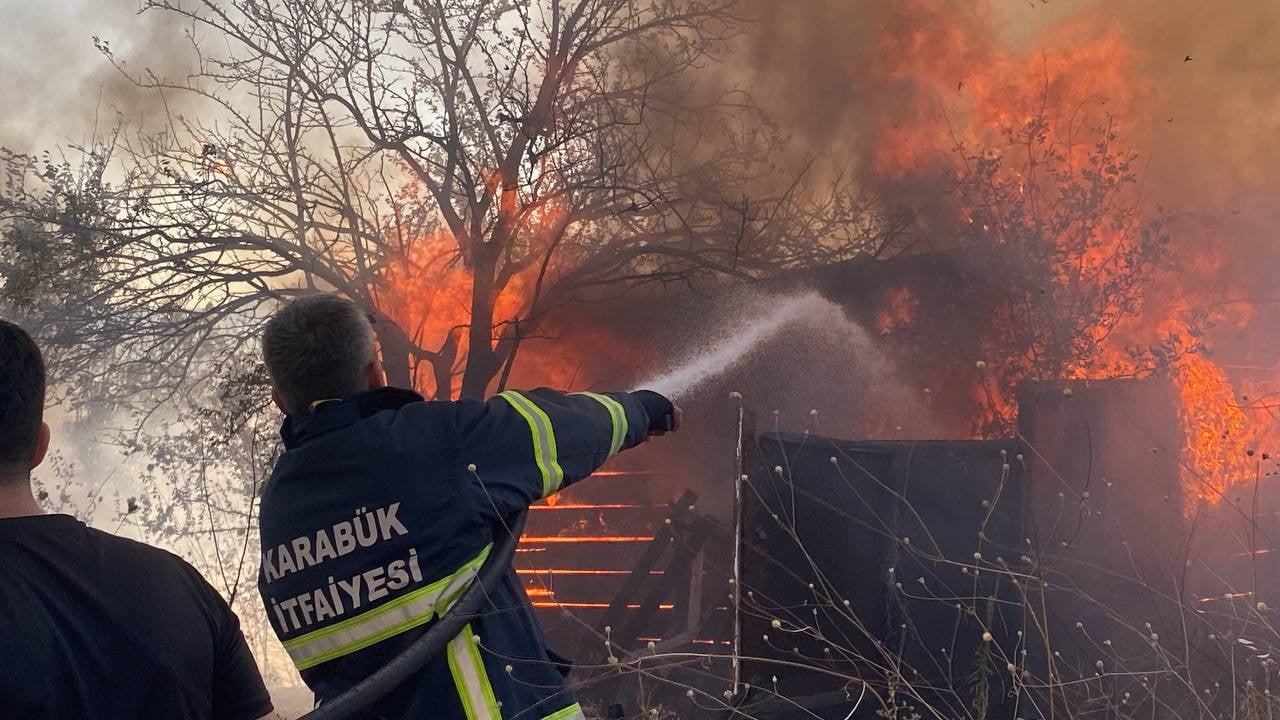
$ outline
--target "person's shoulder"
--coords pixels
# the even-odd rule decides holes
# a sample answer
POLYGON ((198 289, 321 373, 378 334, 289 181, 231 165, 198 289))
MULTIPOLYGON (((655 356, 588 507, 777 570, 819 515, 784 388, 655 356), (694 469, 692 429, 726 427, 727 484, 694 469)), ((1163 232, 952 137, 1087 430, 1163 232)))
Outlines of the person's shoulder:
POLYGON ((172 611, 181 606, 197 612, 215 628, 226 614, 225 604, 221 596, 200 571, 186 559, 166 549, 140 541, 92 529, 97 543, 116 570, 117 578, 133 585, 140 602, 156 602, 160 600, 172 611))
POLYGON ((473 406, 482 404, 466 400, 421 400, 402 405, 395 412, 395 425, 417 433, 424 429, 443 429, 456 427, 459 416, 473 410, 473 406))
POLYGON ((168 550, 140 541, 86 526, 86 537, 88 542, 120 561, 128 561, 133 568, 155 570, 167 570, 184 574, 197 573, 193 566, 180 556, 168 550))

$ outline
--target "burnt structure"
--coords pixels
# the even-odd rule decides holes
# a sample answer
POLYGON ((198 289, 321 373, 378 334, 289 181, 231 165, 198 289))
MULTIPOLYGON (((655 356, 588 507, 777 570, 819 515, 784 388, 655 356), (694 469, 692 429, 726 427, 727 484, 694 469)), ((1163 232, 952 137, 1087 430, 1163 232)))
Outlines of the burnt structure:
MULTIPOLYGON (((1023 625, 1013 588, 1001 574, 982 570, 1000 566, 1023 538, 1028 485, 1026 471, 1011 460, 1022 451, 1015 441, 838 441, 806 435, 767 434, 751 445, 744 498, 743 589, 743 678, 757 717, 790 717, 794 701, 822 717, 845 718, 862 685, 777 660, 820 666, 853 678, 867 678, 881 695, 885 679, 897 676, 905 696, 916 695, 913 710, 927 717, 961 717, 967 713, 953 705, 963 699, 939 689, 963 686, 997 660, 983 651, 982 631, 1012 638, 1023 625)), ((1011 716, 1001 701, 1009 696, 1007 673, 990 676, 993 716, 1011 716)), ((869 702, 867 718, 878 704, 869 702)))
MULTIPOLYGON (((622 458, 629 465, 570 489, 555 508, 534 511, 530 536, 568 541, 526 542, 519 563, 554 645, 589 666, 657 649, 721 656, 741 652, 737 702, 754 717, 795 718, 797 701, 821 717, 846 718, 863 689, 847 678, 865 678, 881 700, 867 700, 853 717, 872 717, 892 682, 917 689, 913 710, 926 718, 969 716, 979 695, 987 718, 1038 716, 1021 705, 1022 676, 1058 683, 1092 674, 1095 664, 1151 655, 1152 633, 1171 644, 1198 640, 1175 620, 1191 601, 1195 583, 1181 572, 1189 533, 1179 489, 1180 432, 1172 390, 1156 380, 1026 384, 1017 394, 1017 433, 998 440, 973 440, 983 408, 981 366, 991 337, 984 328, 1005 289, 984 258, 964 252, 856 260, 734 291, 662 297, 639 292, 580 306, 572 321, 547 333, 586 352, 577 387, 631 387, 689 346, 701 346, 729 318, 749 322, 761 311, 757 297, 812 290, 839 308, 864 334, 811 324, 765 339, 740 363, 683 399, 690 430, 622 458), (739 515, 735 503, 737 402, 729 393, 738 390, 757 413, 758 431, 744 434, 746 483, 739 515), (740 608, 729 603, 736 518, 741 518, 740 608), (692 512, 678 500, 689 488, 699 497, 692 512), (614 646, 603 648, 606 626, 614 646)), ((724 663, 645 687, 678 712, 687 702, 683 682, 719 699, 736 673, 724 663)), ((592 682, 582 696, 635 710, 634 684, 592 682)))
MULTIPOLYGON (((1033 478, 1026 545, 1033 554, 1038 578, 1047 584, 1045 616, 1051 636, 1067 639, 1089 637, 1090 641, 1064 643, 1049 650, 1064 653, 1060 661, 1073 671, 1093 666, 1102 654, 1138 655, 1150 650, 1152 632, 1170 642, 1181 644, 1183 627, 1180 616, 1189 598, 1187 559, 1189 531, 1182 516, 1179 452, 1182 438, 1171 388, 1162 382, 1112 380, 1061 384, 1027 383, 1019 392, 1020 432, 1027 441, 1026 460, 1033 478)), ((1040 646, 1039 657, 1051 656, 1042 633, 1031 638, 1031 647, 1040 646)))
POLYGON ((1178 621, 1190 603, 1184 564, 1188 535, 1178 491, 1180 435, 1168 387, 1154 381, 1029 384, 1019 393, 1020 431, 1016 439, 985 441, 839 441, 808 434, 762 434, 746 447, 741 631, 746 704, 755 704, 755 717, 792 717, 797 703, 819 717, 846 718, 866 686, 879 697, 861 717, 872 717, 885 697, 895 694, 903 709, 926 718, 969 717, 978 701, 986 718, 1016 718, 1020 704, 1043 703, 1054 684, 1090 676, 1102 666, 1151 656, 1155 636, 1176 647, 1205 640, 1199 626, 1178 621))
MULTIPOLYGON (((797 323, 755 345, 747 357, 681 400, 706 432, 691 424, 689 435, 674 442, 694 448, 689 464, 698 467, 698 477, 679 478, 689 485, 713 475, 707 463, 733 456, 732 438, 722 431, 735 406, 727 394, 738 390, 760 415, 762 429, 774 430, 771 413, 778 410, 781 426, 800 428, 811 409, 820 411, 822 434, 838 437, 971 439, 976 434, 975 418, 984 410, 983 400, 971 392, 983 379, 974 362, 988 357, 993 317, 1008 293, 989 256, 974 252, 940 252, 882 259, 865 257, 733 287, 681 287, 676 293, 651 286, 574 304, 572 317, 549 317, 540 333, 560 347, 573 348, 573 382, 590 388, 633 387, 688 357, 690 348, 704 348, 726 338, 726 328, 748 327, 785 298, 810 291, 833 304, 868 338, 853 338, 826 318, 797 323), (892 384, 875 372, 891 367, 892 384), (867 367, 873 354, 884 368, 867 367)), ((531 338, 523 352, 535 357, 545 347, 540 338, 531 338)), ((717 483, 731 476, 731 467, 715 467, 717 483)), ((694 487, 706 498, 715 492, 713 482, 694 487)), ((512 382, 522 383, 518 366, 512 382)))
POLYGON ((673 501, 656 496, 653 472, 606 470, 593 482, 580 484, 562 493, 556 505, 535 505, 514 563, 535 608, 539 611, 551 645, 588 664, 604 664, 610 655, 623 658, 650 647, 677 648, 701 644, 720 652, 729 631, 726 601, 722 588, 706 584, 707 574, 724 573, 724 560, 729 554, 727 535, 722 525, 699 511, 697 494, 687 491, 673 501))

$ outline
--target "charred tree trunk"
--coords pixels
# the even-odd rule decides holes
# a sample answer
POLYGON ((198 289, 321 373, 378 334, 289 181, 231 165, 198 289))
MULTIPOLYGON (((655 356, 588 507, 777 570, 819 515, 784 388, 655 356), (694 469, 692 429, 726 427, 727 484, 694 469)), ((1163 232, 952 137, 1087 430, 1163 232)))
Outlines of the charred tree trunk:
POLYGON ((380 316, 376 325, 376 331, 379 343, 382 362, 387 377, 387 381, 391 386, 413 389, 413 380, 410 363, 413 347, 408 338, 400 327, 385 316, 380 316))
POLYGON ((461 388, 460 399, 483 399, 491 382, 501 368, 501 362, 494 350, 492 338, 494 325, 496 287, 495 278, 497 262, 497 242, 477 243, 473 257, 473 276, 472 303, 466 365, 461 388))
POLYGON ((450 330, 445 343, 438 354, 430 359, 435 383, 433 399, 440 401, 452 400, 453 374, 454 368, 457 358, 459 343, 459 333, 455 330, 450 330))

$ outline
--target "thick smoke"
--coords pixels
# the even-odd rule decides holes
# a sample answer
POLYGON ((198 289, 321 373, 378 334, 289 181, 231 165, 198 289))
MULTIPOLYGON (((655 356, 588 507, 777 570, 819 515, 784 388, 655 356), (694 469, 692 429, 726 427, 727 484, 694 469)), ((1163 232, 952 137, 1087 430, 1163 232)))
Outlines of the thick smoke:
POLYGON ((740 40, 727 82, 750 87, 792 139, 792 152, 845 159, 887 200, 928 210, 944 186, 941 170, 929 158, 950 152, 947 143, 967 125, 991 125, 974 107, 999 94, 989 87, 1043 71, 1053 94, 1060 84, 1088 99, 1086 110, 1119 118, 1123 143, 1138 154, 1144 207, 1168 207, 1179 218, 1172 230, 1180 267, 1168 282, 1178 283, 1179 294, 1209 303, 1248 299, 1259 305, 1236 314, 1250 321, 1234 329, 1223 327, 1207 341, 1239 363, 1256 364, 1259 338, 1273 333, 1268 303, 1275 295, 1269 270, 1280 257, 1280 246, 1270 238, 1280 216, 1273 200, 1280 188, 1280 77, 1273 70, 1280 62, 1280 48, 1272 35, 1280 22, 1280 5, 1256 0, 1224 6, 1187 0, 1155 4, 1141 1, 1037 0, 1033 2, 946 0, 873 1, 813 0, 803 3, 739 0, 744 14, 758 21, 740 40), (913 155, 894 157, 885 148, 910 147, 913 155), (886 173, 886 156, 898 166, 886 173))
MULTIPOLYGON (((0 95, 5 101, 4 121, 0 123, 0 145, 21 152, 35 152, 70 143, 87 144, 117 126, 116 114, 133 127, 155 127, 166 101, 156 93, 138 90, 94 48, 94 36, 108 43, 114 55, 135 75, 149 68, 159 76, 182 79, 193 65, 193 56, 182 25, 172 16, 156 12, 139 13, 139 0, 49 0, 40 2, 0 1, 5 21, 0 52, 6 72, 0 75, 0 95)), ((181 112, 185 104, 182 97, 170 97, 169 111, 181 112)))
MULTIPOLYGON (((1280 258, 1280 247, 1272 237, 1280 215, 1274 200, 1280 190, 1280 78, 1274 70, 1280 63, 1280 47, 1273 34, 1280 25, 1280 4, 1258 1, 1234 3, 1228 6, 1182 0, 1161 4, 1154 13, 1150 5, 1133 0, 1107 7, 1107 13, 1131 34, 1139 51, 1140 68, 1155 89, 1145 141, 1150 150, 1152 188, 1187 220, 1184 234, 1190 250, 1197 242, 1222 247, 1221 266, 1204 278, 1188 278, 1194 282, 1212 279, 1212 291, 1224 300, 1250 299, 1258 304, 1252 324, 1256 335, 1271 335, 1280 328, 1273 318, 1275 291, 1271 270, 1280 258)), ((1269 348, 1254 348, 1269 355, 1278 347, 1272 341, 1269 348)))
POLYGON ((868 157, 878 142, 877 131, 888 118, 906 119, 921 108, 920 88, 885 55, 886 44, 911 41, 915 26, 948 26, 947 35, 958 41, 950 47, 936 47, 938 63, 976 64, 993 49, 994 29, 982 3, 948 0, 900 3, 887 0, 851 3, 840 0, 813 0, 803 3, 777 3, 766 0, 740 0, 744 15, 754 21, 740 45, 743 63, 736 63, 757 96, 808 150, 831 147, 868 157))
POLYGON ((1114 32, 1133 49, 1137 74, 1132 80, 1153 90, 1143 106, 1134 108, 1142 147, 1153 155, 1152 175, 1167 176, 1170 187, 1192 186, 1183 194, 1230 204, 1250 185, 1271 181, 1280 157, 1280 136, 1275 132, 1280 102, 1280 77, 1270 70, 1280 63, 1280 48, 1270 35, 1280 20, 1280 5, 1259 1, 1232 4, 1230 10, 1189 0, 1160 3, 1158 10, 1140 0, 1117 2, 1050 0, 1029 3, 946 0, 852 2, 826 0, 781 4, 763 0, 740 0, 745 14, 757 21, 741 41, 737 67, 786 128, 813 147, 875 148, 881 132, 925 109, 957 105, 968 73, 985 68, 998 54, 1015 53, 1031 57, 1101 33, 1114 32), (938 77, 952 73, 957 97, 934 96, 919 80, 922 73, 938 77), (918 60, 929 57, 933 67, 906 66, 903 56, 918 60), (929 43, 906 53, 901 51, 914 43, 929 43))

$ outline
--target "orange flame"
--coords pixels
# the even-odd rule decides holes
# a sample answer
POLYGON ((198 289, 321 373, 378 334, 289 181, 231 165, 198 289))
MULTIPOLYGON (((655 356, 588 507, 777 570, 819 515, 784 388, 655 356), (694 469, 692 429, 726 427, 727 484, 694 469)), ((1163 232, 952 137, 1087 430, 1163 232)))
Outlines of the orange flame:
POLYGON ((653 541, 653 536, 612 536, 608 535, 592 536, 526 536, 522 538, 523 543, 532 544, 561 543, 608 542, 613 543, 644 543, 653 541))
MULTIPOLYGON (((393 259, 383 274, 383 291, 378 300, 379 308, 397 323, 413 343, 430 351, 436 351, 444 347, 451 334, 455 336, 458 348, 465 348, 471 319, 473 276, 462 260, 456 240, 450 233, 441 231, 412 238, 401 254, 393 259)), ((524 309, 529 291, 525 277, 517 273, 496 296, 494 319, 499 325, 494 331, 495 336, 524 309)), ((416 367, 412 378, 416 388, 435 393, 435 381, 430 367, 424 364, 416 367)), ((460 369, 463 356, 461 349, 455 367, 460 369)))
MULTIPOLYGON (((1086 13, 1053 27, 1021 52, 1005 48, 998 41, 989 3, 975 3, 970 17, 956 18, 954 6, 930 0, 898 2, 882 36, 881 53, 886 65, 883 79, 899 102, 880 118, 872 161, 873 171, 891 187, 968 171, 966 164, 978 159, 999 164, 1001 173, 1024 199, 1036 180, 1021 174, 1037 167, 1036 154, 1052 149, 1075 172, 1087 173, 1097 136, 1111 133, 1132 134, 1155 92, 1139 70, 1138 53, 1121 31, 1086 13), (1010 141, 1024 137, 1024 147, 1010 141)), ((1187 275, 1170 274, 1156 277, 1137 308, 1116 308, 1125 319, 1088 329, 1097 353, 1066 364, 1061 380, 1144 375, 1160 370, 1175 383, 1183 436, 1181 480, 1186 513, 1221 499, 1228 490, 1254 480, 1258 468, 1251 456, 1265 446, 1276 447, 1276 436, 1241 406, 1231 376, 1204 349, 1193 324, 1182 317, 1180 309, 1202 303, 1185 288, 1187 275), (1129 348, 1155 346, 1172 337, 1178 338, 1183 350, 1162 369, 1143 367, 1129 348)), ((1126 241, 1126 232, 1104 226, 1082 241, 1076 232, 1049 233, 1064 255, 1079 257, 1078 267, 1054 266, 1052 282, 1060 283, 1082 276, 1106 276, 1126 241)), ((974 393, 983 412, 979 432, 1014 417, 1013 398, 1002 397, 986 373, 974 393)), ((1181 272, 1200 277, 1222 272, 1222 259, 1199 249, 1195 258, 1178 258, 1181 272)), ((996 246, 1004 243, 999 222, 973 227, 975 213, 957 207, 959 219, 996 246)), ((877 326, 884 333, 899 324, 896 301, 877 317, 877 326)), ((1218 319, 1242 325, 1252 311, 1246 306, 1233 310, 1238 317, 1218 319)), ((1195 246, 1222 244, 1219 238, 1199 239, 1195 246)), ((1008 326, 1013 318, 995 317, 993 324, 1008 326)))
MULTIPOLYGON (((454 374, 462 373, 472 315, 474 276, 456 236, 444 229, 429 233, 410 236, 383 271, 377 306, 401 327, 413 344, 430 352, 438 352, 452 344, 454 374)), ((546 253, 554 259, 567 254, 551 252, 551 236, 564 230, 568 210, 560 202, 545 202, 525 210, 516 221, 518 241, 512 241, 515 255, 498 268, 494 306, 494 326, 488 330, 494 343, 515 324, 528 316, 541 275, 558 267, 554 262, 544 262, 546 253)), ((564 354, 551 358, 529 355, 520 358, 526 366, 535 365, 546 382, 567 381, 572 371, 572 361, 564 354)), ((434 395, 436 382, 431 366, 423 362, 412 369, 414 387, 434 395)), ((497 182, 495 174, 488 182, 497 182)))
POLYGON ((1180 402, 1179 417, 1185 437, 1182 460, 1184 464, 1184 489, 1203 502, 1216 503, 1230 487, 1253 480, 1254 475, 1249 458, 1263 438, 1262 433, 1239 406, 1232 387, 1223 369, 1201 355, 1193 354, 1180 364, 1176 374, 1180 402))
POLYGON ((876 315, 875 324, 876 329, 883 335, 912 323, 919 303, 909 287, 901 286, 887 290, 876 315))

